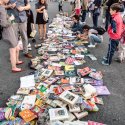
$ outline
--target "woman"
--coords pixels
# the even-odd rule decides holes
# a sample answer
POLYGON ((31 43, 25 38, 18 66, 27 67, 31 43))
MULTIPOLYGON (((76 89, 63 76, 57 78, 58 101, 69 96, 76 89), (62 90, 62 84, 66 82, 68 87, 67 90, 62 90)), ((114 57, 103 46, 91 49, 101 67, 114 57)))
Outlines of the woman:
POLYGON ((12 72, 21 72, 22 70, 21 68, 17 68, 17 66, 15 66, 23 63, 23 61, 19 61, 19 53, 18 40, 16 38, 15 33, 12 26, 10 19, 11 18, 7 15, 4 5, 8 3, 9 0, 1 0, 0 3, 0 24, 3 28, 2 36, 3 40, 8 41, 6 42, 10 43, 10 50, 9 48, 10 54, 10 59, 12 67, 12 72))
POLYGON ((47 9, 47 5, 45 0, 39 0, 39 2, 38 3, 37 2, 35 6, 36 6, 36 12, 37 12, 37 16, 36 16, 36 24, 38 24, 39 35, 40 37, 39 37, 40 39, 45 39, 46 38, 46 24, 47 22, 44 20, 44 18, 43 18, 43 11, 44 9, 47 9), (42 29, 43 29, 43 30, 42 29), (43 31, 43 32, 42 32, 43 31))

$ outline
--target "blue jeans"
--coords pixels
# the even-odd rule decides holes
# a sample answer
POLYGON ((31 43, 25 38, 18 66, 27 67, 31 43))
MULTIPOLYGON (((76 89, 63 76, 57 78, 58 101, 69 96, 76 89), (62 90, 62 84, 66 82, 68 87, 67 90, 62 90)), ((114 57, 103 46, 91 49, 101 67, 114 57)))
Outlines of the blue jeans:
POLYGON ((101 39, 96 35, 94 34, 90 34, 89 37, 89 42, 94 45, 96 43, 101 43, 101 39))
POLYGON ((87 13, 87 10, 82 10, 82 20, 80 21, 85 22, 87 13))
POLYGON ((97 15, 93 14, 92 19, 93 17, 93 27, 97 27, 98 25, 98 21, 99 15, 97 15))
POLYGON ((112 58, 119 44, 119 40, 114 40, 110 39, 109 41, 109 45, 108 50, 106 63, 111 64, 112 60, 112 58))

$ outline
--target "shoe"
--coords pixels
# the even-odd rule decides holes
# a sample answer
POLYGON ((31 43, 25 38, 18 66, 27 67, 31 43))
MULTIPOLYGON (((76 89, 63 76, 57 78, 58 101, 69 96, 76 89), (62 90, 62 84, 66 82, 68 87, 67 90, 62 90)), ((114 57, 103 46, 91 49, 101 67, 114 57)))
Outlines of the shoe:
POLYGON ((107 57, 105 56, 104 55, 103 60, 107 60, 107 57))
POLYGON ((107 61, 102 61, 101 63, 106 66, 109 66, 109 63, 105 62, 107 61))
POLYGON ((95 45, 89 44, 91 45, 88 45, 89 48, 95 48, 95 45))
POLYGON ((121 60, 118 58, 116 58, 115 61, 119 63, 123 63, 123 60, 121 60))
POLYGON ((24 71, 25 70, 19 69, 21 70, 12 70, 12 73, 16 73, 24 71))
POLYGON ((28 50, 31 51, 32 51, 32 48, 28 47, 28 50))
POLYGON ((16 63, 16 65, 19 65, 24 63, 24 61, 19 61, 21 62, 16 63))
POLYGON ((43 45, 39 44, 35 44, 35 47, 36 49, 41 47, 43 45))
POLYGON ((32 39, 32 42, 35 43, 37 41, 34 39, 32 39))
POLYGON ((32 58, 33 56, 29 53, 23 55, 28 58, 32 58))

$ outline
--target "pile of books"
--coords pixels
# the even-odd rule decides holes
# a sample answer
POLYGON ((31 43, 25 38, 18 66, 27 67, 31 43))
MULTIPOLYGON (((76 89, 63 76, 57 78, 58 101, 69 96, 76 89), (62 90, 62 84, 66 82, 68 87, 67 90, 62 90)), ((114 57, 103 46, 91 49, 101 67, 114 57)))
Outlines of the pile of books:
POLYGON ((71 21, 69 17, 57 15, 53 20, 52 24, 50 24, 48 34, 48 38, 42 45, 38 50, 38 56, 31 60, 30 64, 30 68, 35 69, 35 72, 31 75, 25 76, 20 78, 20 87, 17 91, 16 95, 12 95, 8 100, 7 107, 0 109, 0 120, 3 125, 35 125, 104 125, 104 124, 88 120, 89 121, 79 121, 83 118, 88 116, 90 112, 95 112, 99 111, 98 105, 104 105, 103 99, 102 99, 101 95, 109 95, 110 93, 106 86, 103 85, 103 76, 102 72, 88 66, 89 64, 86 63, 86 57, 90 57, 92 60, 97 61, 96 57, 89 53, 88 49, 85 44, 87 42, 83 42, 76 39, 76 36, 72 36, 72 31, 63 26, 66 22, 68 25, 71 21))

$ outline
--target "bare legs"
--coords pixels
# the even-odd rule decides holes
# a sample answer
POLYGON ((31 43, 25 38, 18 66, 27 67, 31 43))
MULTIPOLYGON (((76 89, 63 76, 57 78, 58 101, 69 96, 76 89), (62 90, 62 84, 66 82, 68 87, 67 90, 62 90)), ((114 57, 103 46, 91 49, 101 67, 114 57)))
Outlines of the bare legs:
POLYGON ((43 27, 43 39, 47 38, 46 37, 46 24, 44 24, 43 27))
POLYGON ((39 24, 38 27, 40 39, 43 39, 41 38, 45 39, 46 37, 46 24, 39 24))
POLYGON ((9 49, 10 53, 10 58, 12 69, 12 71, 20 72, 21 70, 21 68, 17 68, 16 64, 19 63, 23 62, 21 61, 19 61, 19 47, 18 46, 14 48, 11 48, 9 49))
POLYGON ((42 26, 43 25, 39 24, 38 25, 39 37, 41 40, 42 38, 42 26))
POLYGON ((16 64, 24 63, 22 62, 24 61, 20 61, 19 58, 19 53, 20 49, 18 45, 16 48, 16 64))

